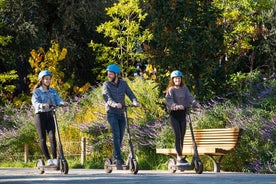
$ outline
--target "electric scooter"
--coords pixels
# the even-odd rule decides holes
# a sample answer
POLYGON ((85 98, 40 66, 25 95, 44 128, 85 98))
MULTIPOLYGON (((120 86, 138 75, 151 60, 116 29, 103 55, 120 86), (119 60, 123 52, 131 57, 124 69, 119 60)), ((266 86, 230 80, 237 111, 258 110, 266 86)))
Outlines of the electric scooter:
POLYGON ((170 158, 168 162, 168 171, 171 173, 175 173, 177 169, 178 170, 182 171, 189 170, 195 170, 197 174, 202 174, 203 170, 203 164, 200 158, 198 153, 197 146, 194 135, 192 123, 190 115, 190 108, 186 108, 187 110, 187 114, 189 121, 189 125, 191 133, 193 144, 194 150, 194 154, 191 163, 190 163, 187 165, 177 165, 176 162, 176 158, 170 158))
POLYGON ((69 170, 68 164, 64 156, 61 140, 56 116, 56 110, 58 106, 50 106, 50 107, 53 117, 56 129, 57 140, 59 148, 59 155, 57 159, 57 165, 45 165, 45 163, 43 159, 39 159, 36 164, 36 168, 37 168, 39 174, 43 174, 47 170, 57 171, 60 170, 62 174, 68 174, 69 170))
POLYGON ((129 149, 129 153, 128 158, 126 163, 122 165, 118 165, 111 160, 113 159, 107 158, 105 159, 104 164, 104 169, 106 173, 111 173, 113 169, 122 170, 130 170, 132 174, 137 174, 139 169, 138 162, 135 158, 134 153, 133 145, 132 143, 130 131, 128 119, 127 112, 127 108, 130 107, 136 107, 132 105, 127 105, 123 107, 125 107, 124 118, 125 116, 127 134, 128 138, 129 149))

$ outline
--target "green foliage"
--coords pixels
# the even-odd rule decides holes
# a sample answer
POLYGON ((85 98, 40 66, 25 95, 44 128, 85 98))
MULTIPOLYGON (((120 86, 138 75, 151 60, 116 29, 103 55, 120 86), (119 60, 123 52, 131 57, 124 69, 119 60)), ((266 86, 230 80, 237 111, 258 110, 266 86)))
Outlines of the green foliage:
POLYGON ((0 34, 0 45, 5 46, 11 41, 12 37, 10 36, 1 36, 0 34))
MULTIPOLYGON (((113 3, 115 4, 111 7, 106 9, 107 15, 111 17, 111 21, 107 21, 103 23, 97 27, 97 32, 103 33, 105 38, 109 39, 110 46, 105 46, 105 45, 96 43, 93 41, 90 42, 89 47, 93 48, 97 55, 96 60, 100 63, 105 67, 110 63, 118 63, 122 68, 122 76, 126 77, 135 70, 134 63, 146 58, 145 57, 144 53, 137 52, 140 48, 143 43, 151 40, 152 36, 148 29, 143 29, 141 25, 142 21, 144 21, 147 15, 139 6, 139 0, 121 0, 117 3, 113 3)), ((101 79, 101 77, 98 78, 101 79)))
POLYGON ((272 9, 262 11, 262 20, 263 18, 262 24, 259 30, 260 34, 260 38, 256 41, 255 46, 256 44, 255 50, 254 50, 256 54, 256 59, 255 63, 259 66, 268 66, 267 72, 273 73, 273 69, 274 71, 276 67, 275 65, 276 49, 274 45, 276 37, 276 18, 275 20, 276 12, 276 8, 275 1, 272 9))
POLYGON ((220 24, 224 27, 224 44, 226 48, 225 52, 228 56, 235 55, 239 55, 253 48, 252 41, 257 37, 259 33, 259 28, 258 27, 263 20, 262 12, 271 8, 273 4, 273 0, 263 1, 265 0, 245 0, 241 2, 236 0, 226 1, 215 0, 214 5, 223 11, 219 20, 218 20, 220 24))
POLYGON ((0 100, 0 104, 5 104, 3 103, 7 101, 5 100, 10 100, 12 95, 16 88, 16 87, 13 83, 17 78, 18 80, 18 76, 15 70, 11 70, 11 71, 0 74, 0 95, 1 99, 0 100))
MULTIPOLYGON (((12 37, 13 36, 4 36, 0 35, 0 45, 5 46, 11 41, 12 37)), ((2 9, 4 7, 5 3, 5 2, 6 1, 2 0, 0 2, 0 8, 2 9)), ((0 29, 2 26, 2 21, 0 24, 0 29)))
POLYGON ((136 152, 137 156, 138 154, 138 158, 139 168, 140 168, 144 170, 165 170, 167 169, 167 165, 168 157, 167 155, 156 154, 156 150, 155 149, 147 148, 143 147, 145 148, 139 148, 136 152))
MULTIPOLYGON (((32 168, 36 165, 36 161, 38 160, 33 160, 35 161, 30 161, 26 163, 22 161, 17 161, 9 162, 7 161, 1 162, 1 168, 32 168)), ((21 155, 20 155, 21 157, 23 156, 21 155)))
POLYGON ((26 74, 31 73, 28 63, 29 55, 30 51, 35 48, 41 47, 45 49, 51 47, 51 40, 57 39, 61 46, 68 49, 68 56, 65 58, 66 62, 61 63, 60 68, 64 68, 64 82, 72 78, 70 86, 81 86, 88 82, 94 84, 98 83, 95 79, 98 74, 90 71, 99 67, 95 61, 94 56, 87 44, 92 38, 100 43, 104 41, 100 35, 95 32, 95 27, 108 19, 104 11, 105 7, 111 6, 116 0, 110 0, 106 1, 100 0, 82 0, 73 2, 61 1, 27 0, 10 0, 5 2, 5 6, 0 9, 0 16, 3 26, 0 30, 0 35, 4 36, 9 35, 13 38, 9 44, 5 47, 0 47, 0 73, 18 68, 18 63, 22 62, 26 63, 23 67, 28 69, 22 72, 23 77, 26 77, 26 74))
POLYGON ((237 108, 229 101, 227 101, 222 104, 218 104, 209 109, 207 109, 202 112, 200 121, 198 121, 198 126, 196 127, 200 129, 209 128, 224 128, 229 126, 229 118, 234 118, 233 116, 237 115, 233 113, 233 110, 237 108))
POLYGON ((1 129, 1 135, 0 140, 1 148, 0 146, 1 153, 0 158, 5 160, 14 161, 18 159, 14 153, 23 152, 24 144, 29 144, 29 150, 31 154, 32 154, 38 151, 37 144, 36 140, 37 140, 36 136, 36 132, 32 118, 30 118, 32 115, 29 110, 25 107, 17 108, 11 104, 7 104, 0 109, 1 119, 0 117, 1 129))
POLYGON ((167 119, 166 122, 162 122, 165 124, 159 135, 156 139, 156 148, 174 148, 174 133, 172 129, 172 128, 169 123, 169 119, 167 119))
POLYGON ((240 103, 242 103, 249 98, 258 98, 258 95, 264 91, 261 91, 265 89, 265 87, 266 83, 264 82, 262 78, 263 78, 262 74, 257 70, 254 70, 254 71, 247 73, 238 72, 230 75, 230 79, 227 82, 231 90, 231 91, 228 92, 231 93, 230 97, 239 104, 240 103))
POLYGON ((51 41, 51 46, 47 52, 45 52, 43 48, 39 48, 36 52, 36 50, 32 50, 30 54, 32 55, 29 59, 29 61, 30 65, 34 72, 33 74, 29 74, 28 77, 30 81, 30 82, 29 86, 31 90, 35 87, 34 86, 38 81, 38 77, 37 77, 40 71, 45 70, 49 70, 53 75, 54 79, 51 84, 53 88, 57 89, 61 96, 65 97, 68 92, 66 91, 71 87, 69 83, 63 83, 62 78, 63 80, 64 74, 59 68, 59 62, 65 59, 65 58, 67 54, 67 49, 65 48, 60 49, 59 45, 60 44, 55 41, 51 41))
POLYGON ((223 31, 221 26, 217 24, 217 19, 219 15, 219 10, 214 7, 209 1, 157 1, 154 0, 150 1, 151 9, 150 11, 154 20, 152 29, 154 37, 154 43, 151 47, 151 62, 157 69, 157 80, 160 85, 160 90, 163 91, 168 83, 167 80, 167 73, 177 69, 182 71, 184 74, 184 80, 186 84, 194 93, 198 99, 207 99, 220 92, 224 87, 223 83, 225 72, 224 63, 222 63, 220 57, 223 46, 223 31))
MULTIPOLYGON (((228 155, 222 160, 223 170, 230 171, 262 172, 276 172, 269 169, 269 164, 272 164, 276 161, 272 159, 274 159, 276 150, 275 149, 275 131, 276 133, 275 124, 275 111, 269 111, 274 108, 268 106, 276 104, 272 103, 266 103, 267 107, 258 108, 251 106, 246 105, 238 106, 230 101, 226 101, 226 102, 214 104, 208 109, 204 111, 204 115, 198 123, 197 128, 213 128, 236 127, 240 128, 242 132, 240 136, 236 150, 232 154, 228 155)), ((271 95, 275 98, 275 94, 271 95)))

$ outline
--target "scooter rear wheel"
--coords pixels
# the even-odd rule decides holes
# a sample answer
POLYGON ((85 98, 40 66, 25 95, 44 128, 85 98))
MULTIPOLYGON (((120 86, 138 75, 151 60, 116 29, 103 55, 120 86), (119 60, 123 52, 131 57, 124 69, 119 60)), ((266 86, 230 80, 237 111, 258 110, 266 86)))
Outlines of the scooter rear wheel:
POLYGON ((111 168, 112 162, 113 161, 109 158, 106 158, 104 162, 104 169, 106 173, 111 173, 112 171, 112 166, 111 168))
POLYGON ((131 165, 130 170, 132 174, 137 174, 139 169, 138 163, 136 159, 131 159, 131 165))
POLYGON ((168 171, 171 173, 175 173, 176 172, 176 168, 175 167, 176 163, 175 159, 171 158, 170 158, 168 162, 168 171))
POLYGON ((69 170, 69 167, 67 162, 64 158, 64 160, 61 160, 60 163, 60 169, 62 174, 68 174, 69 170))
POLYGON ((203 170, 203 164, 201 160, 196 160, 194 161, 195 169, 196 173, 198 174, 202 174, 203 170))
POLYGON ((44 172, 45 172, 43 168, 44 168, 45 164, 43 160, 41 159, 39 159, 36 163, 36 167, 37 169, 39 174, 44 174, 44 172))

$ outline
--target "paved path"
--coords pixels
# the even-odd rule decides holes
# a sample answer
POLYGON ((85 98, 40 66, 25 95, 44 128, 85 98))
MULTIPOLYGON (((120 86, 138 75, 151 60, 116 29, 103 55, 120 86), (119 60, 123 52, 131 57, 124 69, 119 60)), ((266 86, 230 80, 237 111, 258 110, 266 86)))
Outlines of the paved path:
POLYGON ((44 174, 38 174, 35 169, 17 168, 0 168, 0 183, 11 184, 25 183, 32 184, 78 184, 89 184, 93 183, 102 184, 108 183, 109 184, 120 184, 124 183, 131 184, 177 184, 181 183, 188 184, 249 184, 276 184, 276 175, 274 174, 269 175, 261 174, 232 173, 226 172, 219 173, 205 172, 202 174, 196 174, 193 172, 178 172, 171 174, 166 171, 139 170, 138 174, 136 175, 131 174, 129 171, 121 171, 115 170, 110 174, 106 174, 104 170, 92 169, 70 169, 68 175, 63 175, 59 172, 53 171, 49 171, 44 174))

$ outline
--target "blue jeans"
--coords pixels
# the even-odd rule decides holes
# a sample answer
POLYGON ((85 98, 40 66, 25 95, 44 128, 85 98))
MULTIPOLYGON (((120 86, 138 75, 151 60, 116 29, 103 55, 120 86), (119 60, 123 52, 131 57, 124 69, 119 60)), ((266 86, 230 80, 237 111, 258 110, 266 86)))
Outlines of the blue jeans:
POLYGON ((121 147, 124 135, 126 123, 125 119, 124 114, 117 114, 107 113, 107 119, 111 127, 112 132, 113 136, 113 142, 114 150, 113 155, 114 159, 118 159, 118 160, 122 159, 121 152, 121 147))

